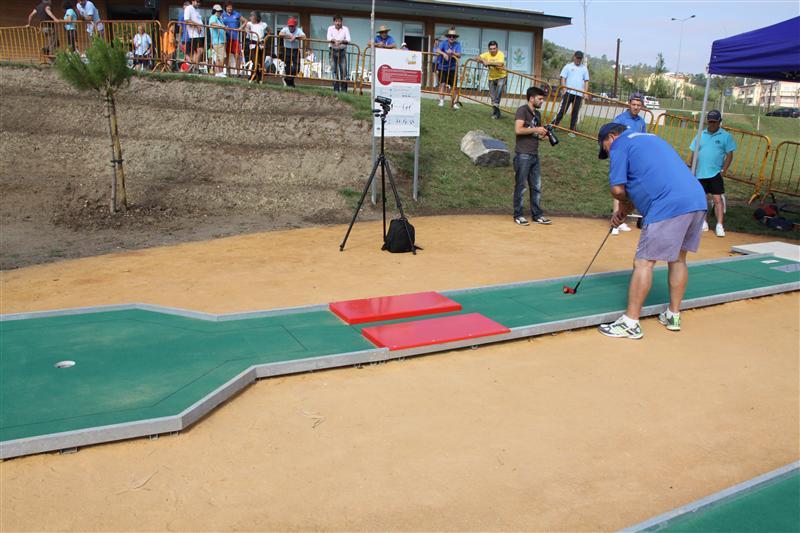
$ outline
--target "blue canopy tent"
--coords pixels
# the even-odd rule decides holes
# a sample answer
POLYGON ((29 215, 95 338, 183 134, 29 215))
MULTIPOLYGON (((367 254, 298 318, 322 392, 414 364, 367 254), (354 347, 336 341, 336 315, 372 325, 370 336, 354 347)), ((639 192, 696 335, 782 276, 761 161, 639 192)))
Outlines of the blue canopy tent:
MULTIPOLYGON (((698 137, 703 130, 710 86, 710 78, 712 74, 784 81, 800 81, 800 16, 776 24, 713 42, 708 69, 708 74, 698 132, 698 137)), ((696 168, 697 152, 694 153, 692 168, 694 172, 696 168)))

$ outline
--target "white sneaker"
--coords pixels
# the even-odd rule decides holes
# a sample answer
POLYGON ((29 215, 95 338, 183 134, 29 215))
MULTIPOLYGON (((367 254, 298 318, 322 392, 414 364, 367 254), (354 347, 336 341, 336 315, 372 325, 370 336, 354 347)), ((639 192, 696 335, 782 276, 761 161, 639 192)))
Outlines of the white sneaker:
POLYGON ((633 230, 625 223, 623 223, 619 225, 617 229, 620 231, 625 232, 629 232, 633 230))
POLYGON ((722 224, 717 224, 715 230, 716 236, 719 237, 725 237, 725 233, 724 228, 722 224))
POLYGON ((438 103, 438 107, 444 107, 444 100, 442 99, 440 99, 438 103))
POLYGON ((702 228, 702 231, 705 232, 709 231, 709 227, 707 221, 704 220, 702 228))
POLYGON ((614 235, 618 235, 620 234, 620 230, 619 227, 616 227, 612 229, 611 234, 614 235))

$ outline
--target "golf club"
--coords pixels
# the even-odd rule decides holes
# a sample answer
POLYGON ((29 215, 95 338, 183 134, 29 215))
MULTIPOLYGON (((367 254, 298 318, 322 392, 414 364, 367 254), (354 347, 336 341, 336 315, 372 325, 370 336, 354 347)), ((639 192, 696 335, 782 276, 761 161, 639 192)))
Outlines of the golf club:
POLYGON ((613 229, 613 225, 606 234, 600 246, 581 277, 577 283, 574 288, 564 285, 562 289, 564 294, 576 294, 579 286, 588 272, 607 240, 613 229))

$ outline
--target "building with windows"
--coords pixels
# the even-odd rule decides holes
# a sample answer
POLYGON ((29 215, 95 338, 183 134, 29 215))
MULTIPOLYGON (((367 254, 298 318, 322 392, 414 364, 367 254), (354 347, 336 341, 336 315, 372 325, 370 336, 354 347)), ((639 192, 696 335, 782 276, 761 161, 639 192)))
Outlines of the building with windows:
MULTIPOLYGON (((432 0, 376 0, 376 27, 382 24, 391 26, 391 34, 399 43, 405 42, 410 49, 428 51, 433 49, 437 38, 454 25, 459 33, 464 57, 473 57, 486 50, 489 41, 497 41, 507 60, 508 68, 541 77, 543 31, 547 29, 571 24, 571 18, 512 8, 488 7, 432 0)), ((235 8, 246 18, 251 10, 260 12, 262 18, 276 34, 285 24, 290 17, 297 17, 303 30, 311 38, 324 40, 333 15, 339 12, 350 30, 353 42, 362 47, 370 40, 370 18, 371 0, 249 0, 235 3, 235 8)), ((165 29, 170 20, 176 20, 182 8, 182 0, 93 0, 101 12, 102 18, 110 20, 158 19, 165 29)), ((16 26, 25 24, 28 14, 37 1, 15 2, 0 14, 0 26, 16 26)), ((206 20, 214 3, 224 4, 224 0, 203 0, 200 8, 206 20)), ((54 1, 54 10, 58 17, 61 13, 58 3, 54 1)))
POLYGON ((800 83, 795 82, 777 81, 762 81, 764 80, 753 83, 749 83, 739 86, 733 87, 733 97, 738 101, 748 105, 760 105, 764 107, 800 107, 800 83))

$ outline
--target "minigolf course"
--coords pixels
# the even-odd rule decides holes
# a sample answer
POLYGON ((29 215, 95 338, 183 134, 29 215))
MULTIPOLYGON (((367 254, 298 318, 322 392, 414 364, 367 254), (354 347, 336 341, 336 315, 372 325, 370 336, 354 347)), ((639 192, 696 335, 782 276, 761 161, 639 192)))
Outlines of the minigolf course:
MULTIPOLYGON (((373 298, 312 306, 226 315, 217 315, 139 304, 0 315, 0 457, 5 458, 182 430, 258 378, 380 361, 590 326, 615 318, 625 307, 630 270, 588 275, 575 295, 562 294, 562 284, 574 282, 578 276, 460 290, 373 298)), ((800 263, 769 255, 755 255, 692 263, 684 307, 689 308, 800 290, 800 263)), ((668 300, 666 269, 658 269, 643 314, 651 315, 661 311, 668 300)), ((602 343, 626 342, 602 338, 602 343)))

